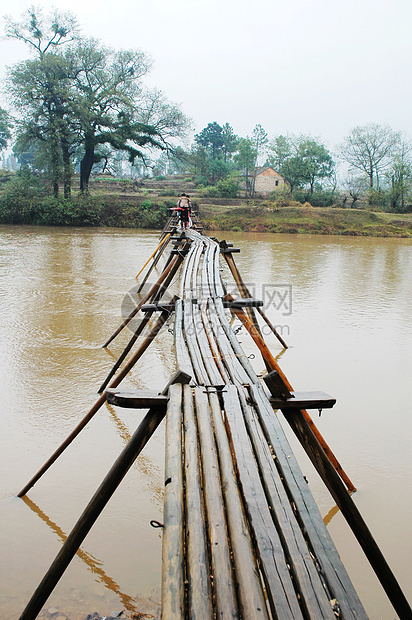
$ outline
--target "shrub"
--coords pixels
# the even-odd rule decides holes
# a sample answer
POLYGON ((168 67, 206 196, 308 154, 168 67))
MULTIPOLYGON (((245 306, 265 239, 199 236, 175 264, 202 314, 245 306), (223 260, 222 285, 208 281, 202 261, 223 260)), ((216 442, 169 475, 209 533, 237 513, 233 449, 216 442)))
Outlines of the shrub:
POLYGON ((389 194, 383 190, 378 190, 370 189, 367 195, 368 204, 372 206, 377 206, 384 209, 387 209, 389 205, 389 194))
POLYGON ((198 193, 201 197, 219 197, 219 191, 217 187, 208 185, 207 186, 199 185, 197 189, 198 193))
POLYGON ((141 204, 141 209, 144 211, 148 211, 152 209, 152 204, 151 200, 144 200, 141 204))
POLYGON ((273 206, 278 207, 285 207, 289 205, 291 201, 292 197, 291 193, 288 187, 283 187, 279 190, 273 191, 271 194, 271 199, 273 202, 273 206))
POLYGON ((218 195, 221 197, 225 197, 236 198, 239 188, 239 183, 236 179, 232 177, 227 178, 219 181, 215 186, 218 191, 218 195))
POLYGON ((327 207, 331 206, 336 203, 339 199, 339 194, 334 191, 319 190, 314 192, 310 195, 309 200, 312 206, 317 207, 327 207))

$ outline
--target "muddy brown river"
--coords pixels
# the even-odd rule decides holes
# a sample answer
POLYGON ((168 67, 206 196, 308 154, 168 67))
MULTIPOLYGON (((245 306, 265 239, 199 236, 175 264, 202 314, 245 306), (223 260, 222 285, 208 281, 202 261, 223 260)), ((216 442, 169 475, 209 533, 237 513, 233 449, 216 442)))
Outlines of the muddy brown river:
MULTIPOLYGON (((121 308, 130 301, 127 294, 136 284, 135 276, 158 244, 159 232, 118 229, 67 229, 69 228, 0 227, 0 371, 1 393, 0 426, 0 620, 16 620, 88 502, 145 413, 104 405, 81 434, 22 500, 15 496, 98 399, 95 393, 131 335, 126 329, 105 351, 101 346, 121 321, 121 308)), ((295 390, 322 390, 338 398, 334 409, 312 414, 319 428, 358 490, 353 498, 410 602, 412 598, 412 490, 412 402, 410 388, 412 380, 412 243, 404 239, 380 239, 222 232, 217 234, 241 249, 234 259, 254 295, 265 301, 266 312, 289 346, 284 352, 272 333, 264 336, 295 390)), ((45 606, 73 620, 82 619, 95 611, 105 616, 122 609, 154 617, 160 598, 161 560, 161 530, 151 527, 150 520, 162 521, 164 428, 162 424, 109 502, 45 606)), ((332 536, 371 620, 390 620, 397 617, 358 544, 328 492, 289 431, 285 429, 332 536)), ((175 370, 172 324, 164 328, 122 386, 149 389, 162 388, 175 370)), ((265 368, 246 332, 237 335, 259 373, 265 368)), ((234 286, 228 271, 222 264, 222 274, 230 289, 234 286)))

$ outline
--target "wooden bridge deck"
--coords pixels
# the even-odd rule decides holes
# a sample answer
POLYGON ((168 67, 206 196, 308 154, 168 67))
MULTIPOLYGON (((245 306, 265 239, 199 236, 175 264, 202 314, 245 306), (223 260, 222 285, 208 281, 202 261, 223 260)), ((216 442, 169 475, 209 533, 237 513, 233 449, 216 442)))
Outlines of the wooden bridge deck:
POLYGON ((179 298, 175 307, 175 343, 178 366, 192 377, 191 385, 171 385, 167 410, 165 504, 164 518, 162 618, 239 618, 324 619, 341 618, 358 620, 367 616, 344 568, 270 402, 267 391, 253 370, 232 329, 224 306, 225 290, 220 274, 220 247, 217 242, 189 229, 184 236, 192 242, 183 264, 179 298))

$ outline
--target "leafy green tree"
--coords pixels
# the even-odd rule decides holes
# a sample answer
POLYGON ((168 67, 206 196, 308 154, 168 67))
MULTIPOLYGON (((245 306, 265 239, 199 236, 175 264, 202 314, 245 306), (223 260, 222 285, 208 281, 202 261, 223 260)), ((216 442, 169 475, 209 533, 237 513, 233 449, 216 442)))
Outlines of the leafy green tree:
POLYGON ((45 18, 39 9, 30 8, 20 22, 6 21, 6 36, 23 41, 36 55, 35 59, 20 62, 9 71, 9 90, 15 107, 18 112, 17 131, 20 143, 30 150, 30 145, 37 141, 41 141, 49 145, 46 161, 52 180, 54 195, 58 195, 60 171, 63 162, 65 173, 65 194, 67 198, 70 193, 70 163, 69 134, 71 130, 66 123, 69 82, 69 73, 65 62, 60 53, 61 49, 77 38, 77 24, 75 18, 69 13, 54 12, 45 18))
POLYGON ((195 135, 195 142, 200 146, 206 149, 206 150, 212 159, 217 159, 222 155, 225 142, 224 133, 222 127, 216 122, 208 124, 199 134, 195 135))
POLYGON ((38 59, 25 61, 12 68, 9 74, 10 80, 9 90, 13 98, 15 109, 23 108, 23 113, 17 116, 17 127, 19 150, 30 151, 38 141, 48 148, 41 148, 45 166, 50 172, 55 195, 57 198, 61 171, 64 166, 65 194, 66 198, 70 196, 71 178, 70 163, 72 136, 74 131, 71 112, 69 105, 70 93, 70 81, 65 61, 61 56, 49 53, 38 59))
POLYGON ((238 143, 237 152, 234 157, 234 159, 238 169, 243 175, 245 182, 246 191, 250 196, 253 191, 253 176, 255 169, 255 164, 257 155, 257 151, 253 144, 252 140, 249 138, 241 138, 238 143))
POLYGON ((291 136, 287 136, 279 135, 272 141, 269 147, 270 153, 267 163, 275 167, 279 171, 294 154, 293 138, 291 136))
POLYGON ((298 142, 297 149, 297 156, 302 163, 303 171, 303 177, 305 177, 310 189, 310 194, 313 194, 314 188, 316 183, 321 185, 323 181, 332 177, 334 172, 334 163, 332 158, 325 146, 314 139, 309 137, 301 137, 298 142))
POLYGON ((252 133, 251 139, 253 145, 256 150, 257 154, 255 165, 257 165, 257 160, 259 156, 263 155, 266 149, 266 145, 268 144, 268 135, 260 124, 257 124, 254 129, 252 133))
POLYGON ((224 179, 233 171, 233 166, 231 163, 219 158, 220 159, 213 159, 208 162, 208 174, 211 178, 213 183, 215 183, 224 179))
POLYGON ((71 108, 74 116, 78 121, 78 134, 83 153, 80 163, 80 191, 87 193, 92 167, 102 159, 98 148, 106 144, 114 149, 128 152, 131 164, 136 157, 145 157, 141 148, 148 146, 164 148, 157 139, 159 134, 154 127, 138 121, 135 98, 139 96, 140 78, 147 73, 149 67, 145 55, 137 50, 114 52, 92 40, 84 40, 67 54, 67 60, 74 70, 71 108))
POLYGON ((38 140, 47 144, 49 165, 56 197, 62 169, 66 196, 70 194, 72 169, 75 153, 80 154, 80 190, 88 193, 89 179, 93 166, 118 151, 126 152, 132 164, 136 157, 143 159, 149 149, 170 149, 169 140, 183 134, 188 122, 176 105, 168 103, 160 91, 148 91, 143 88, 142 79, 150 69, 150 62, 142 52, 132 50, 115 52, 90 39, 81 39, 74 35, 74 21, 57 12, 44 28, 40 15, 31 9, 30 20, 17 25, 9 22, 7 35, 25 41, 37 54, 37 59, 21 62, 10 71, 11 91, 16 109, 24 110, 19 119, 20 142, 27 147, 38 140), (61 49, 65 42, 71 42, 67 48, 61 49))
POLYGON ((11 137, 11 124, 10 119, 8 113, 4 109, 0 107, 0 151, 6 147, 8 141, 11 137))
POLYGON ((191 156, 194 172, 198 181, 205 185, 209 183, 214 183, 225 178, 233 172, 234 168, 232 160, 232 154, 236 151, 238 139, 229 123, 225 123, 222 128, 218 123, 214 122, 208 124, 199 134, 195 135, 195 144, 192 148, 191 156))
POLYGON ((223 153, 224 161, 226 162, 230 159, 232 155, 237 149, 238 138, 235 134, 232 127, 229 123, 225 123, 222 127, 223 139, 224 140, 223 145, 223 153))
POLYGON ((368 125, 355 127, 339 147, 339 151, 341 158, 351 166, 351 168, 358 170, 365 174, 368 179, 370 189, 380 190, 380 175, 390 166, 392 159, 398 148, 400 143, 400 133, 393 131, 388 125, 368 124, 368 125))
POLYGON ((333 177, 334 169, 334 162, 329 152, 324 145, 315 139, 304 135, 297 136, 281 136, 275 138, 270 147, 271 153, 268 160, 269 164, 274 166, 279 173, 286 179, 292 192, 298 188, 309 187, 309 194, 313 194, 314 188, 317 183, 320 187, 324 181, 333 177))

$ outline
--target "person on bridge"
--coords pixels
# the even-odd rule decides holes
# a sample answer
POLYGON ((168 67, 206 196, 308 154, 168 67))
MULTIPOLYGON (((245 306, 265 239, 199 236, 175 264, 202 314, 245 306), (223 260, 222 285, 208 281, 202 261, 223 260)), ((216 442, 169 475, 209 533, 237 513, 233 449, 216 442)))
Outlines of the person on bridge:
POLYGON ((192 211, 192 205, 189 197, 183 192, 177 203, 176 209, 179 213, 180 217, 180 220, 182 228, 186 228, 189 227, 189 217, 192 211))

